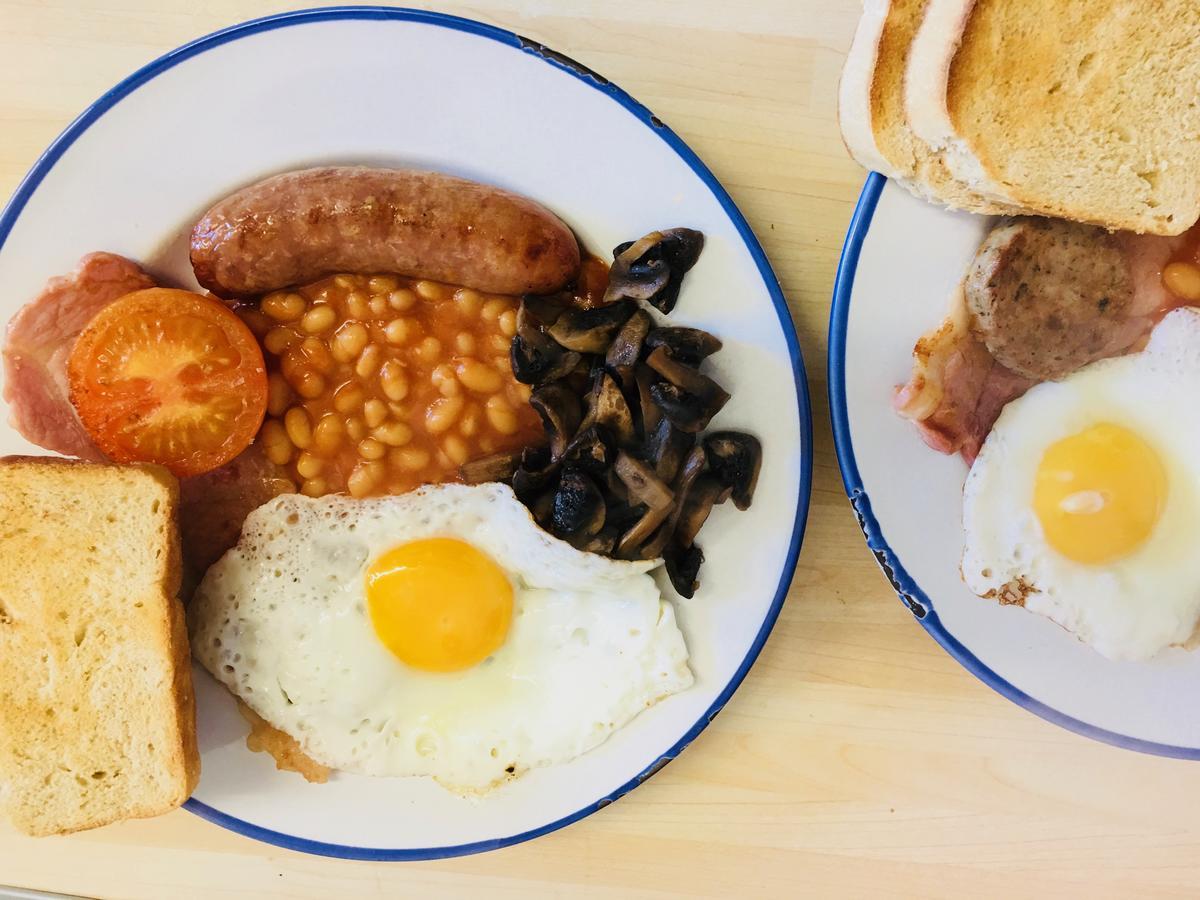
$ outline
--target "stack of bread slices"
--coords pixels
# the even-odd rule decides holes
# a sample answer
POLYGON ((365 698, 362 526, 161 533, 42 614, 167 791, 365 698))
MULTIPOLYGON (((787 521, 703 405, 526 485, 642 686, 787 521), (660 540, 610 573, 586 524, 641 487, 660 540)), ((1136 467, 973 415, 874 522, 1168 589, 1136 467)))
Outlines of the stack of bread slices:
POLYGON ((917 195, 945 206, 983 214, 1037 214, 1143 233, 1181 234, 1200 218, 1200 94, 1195 71, 1200 45, 1200 1, 1186 0, 868 0, 843 73, 838 100, 842 132, 850 152, 863 165, 899 182, 917 195))

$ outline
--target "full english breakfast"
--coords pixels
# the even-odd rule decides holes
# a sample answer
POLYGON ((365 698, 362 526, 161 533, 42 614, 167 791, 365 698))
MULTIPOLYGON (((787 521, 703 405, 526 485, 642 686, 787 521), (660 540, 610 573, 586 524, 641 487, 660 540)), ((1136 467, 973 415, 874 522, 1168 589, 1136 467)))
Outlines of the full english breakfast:
POLYGON ((1031 7, 995 0, 895 0, 867 4, 843 75, 839 97, 842 132, 852 155, 926 200, 971 212, 996 216, 952 296, 948 316, 916 342, 910 376, 896 389, 892 404, 934 451, 960 455, 969 467, 962 500, 962 579, 974 594, 1045 615, 1108 658, 1143 660, 1170 646, 1188 646, 1200 620, 1200 583, 1184 536, 1189 530, 1200 441, 1186 412, 1200 344, 1200 228, 1200 161, 1192 135, 1200 126, 1193 87, 1177 92, 1171 72, 1180 53, 1200 39, 1200 19, 1189 4, 1166 3, 1150 24, 1132 0, 1038 5, 1035 24, 1031 7))
POLYGON ((6 661, 21 659, 21 685, 1 692, 0 775, 14 822, 33 833, 64 832, 169 809, 186 799, 199 771, 187 648, 236 698, 252 728, 247 743, 315 783, 344 772, 384 776, 430 776, 456 794, 479 796, 533 768, 566 762, 602 743, 642 710, 693 684, 689 652, 664 585, 691 599, 700 583, 698 533, 717 504, 750 507, 763 452, 754 435, 709 427, 731 395, 700 368, 723 344, 708 331, 665 323, 703 250, 703 234, 687 228, 662 229, 616 246, 611 267, 585 251, 564 221, 527 197, 439 173, 359 167, 321 167, 276 175, 219 199, 191 229, 190 258, 199 292, 159 282, 135 261, 102 251, 85 256, 72 274, 55 278, 10 321, 2 350, 11 425, 35 445, 77 459, 0 460, 1 504, 11 531, 0 546, 11 579, 0 614, 6 661), (83 542, 72 576, 90 604, 64 606, 50 587, 49 560, 83 542), (95 680, 120 735, 96 729, 95 680), (131 668, 154 677, 130 690, 131 668))

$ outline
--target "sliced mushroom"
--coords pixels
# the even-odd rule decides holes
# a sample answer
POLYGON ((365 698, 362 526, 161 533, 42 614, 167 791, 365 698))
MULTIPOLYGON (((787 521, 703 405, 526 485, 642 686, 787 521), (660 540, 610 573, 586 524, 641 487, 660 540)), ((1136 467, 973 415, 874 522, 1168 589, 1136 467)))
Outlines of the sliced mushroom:
POLYGON ((666 347, 674 358, 688 365, 698 366, 702 361, 722 348, 722 342, 714 336, 703 330, 685 327, 663 327, 654 329, 645 337, 645 347, 652 349, 662 346, 666 347))
POLYGON ((527 448, 522 453, 520 465, 512 475, 512 486, 519 499, 528 506, 537 495, 548 488, 552 487, 558 475, 559 469, 558 463, 552 459, 548 447, 540 446, 535 448, 527 448))
POLYGON ((556 490, 548 490, 539 495, 527 504, 534 519, 545 530, 553 533, 553 518, 556 490))
POLYGON ((518 331, 526 331, 531 328, 543 330, 554 324, 563 313, 574 304, 572 298, 558 295, 524 295, 518 310, 517 321, 518 331))
POLYGON ((733 502, 739 510, 747 510, 751 504, 761 465, 762 451, 761 444, 757 438, 745 433, 733 431, 720 431, 705 436, 703 442, 709 466, 721 483, 731 489, 733 502))
POLYGON ((676 532, 680 518, 694 486, 707 468, 706 454, 702 446, 695 445, 684 460, 672 487, 674 494, 674 509, 666 527, 666 537, 670 537, 676 532))
POLYGON ((563 471, 558 488, 554 494, 552 520, 554 533, 563 538, 590 538, 601 530, 605 521, 605 501, 598 487, 587 475, 576 469, 568 468, 563 471))
POLYGON ((617 333, 607 351, 605 361, 607 367, 617 375, 623 388, 628 389, 631 385, 635 367, 641 355, 643 344, 653 324, 650 315, 643 310, 638 310, 625 323, 617 333))
POLYGON ((603 426, 592 425, 581 429, 571 441, 562 455, 564 465, 573 466, 591 474, 599 474, 606 470, 615 456, 614 440, 603 426))
POLYGON ((572 308, 566 311, 547 330, 550 337, 565 349, 581 352, 602 354, 607 350, 617 332, 637 310, 636 305, 627 301, 619 301, 589 309, 572 308))
POLYGON ((656 549, 653 540, 655 534, 665 528, 665 524, 670 514, 671 507, 661 509, 647 509, 634 525, 622 535, 617 545, 617 555, 623 559, 655 559, 661 552, 661 548, 656 549))
POLYGON ((719 384, 701 373, 695 368, 676 359, 666 347, 660 345, 651 352, 646 361, 648 366, 672 384, 684 391, 715 407, 713 414, 725 405, 730 396, 719 384))
POLYGON ((663 418, 646 439, 644 455, 647 461, 652 464, 657 477, 667 483, 674 481, 685 456, 691 448, 695 439, 693 435, 676 428, 669 419, 663 418))
POLYGON ((695 544, 685 548, 670 542, 663 553, 666 571, 673 587, 680 596, 686 599, 692 598, 698 585, 697 578, 698 571, 705 558, 701 549, 695 544))
POLYGON ((611 556, 614 552, 621 533, 620 529, 607 522, 600 532, 581 545, 578 549, 604 556, 611 556))
POLYGON ((683 277, 694 265, 703 247, 703 233, 685 228, 675 228, 651 233, 634 242, 619 245, 614 251, 614 261, 610 271, 609 285, 605 295, 606 302, 626 298, 649 302, 664 313, 669 313, 676 303, 683 277))
POLYGON ((643 504, 652 509, 671 509, 675 495, 668 485, 661 481, 646 464, 623 451, 619 451, 614 466, 614 472, 627 488, 630 503, 643 504))
POLYGON ((652 384, 649 389, 651 400, 678 429, 694 434, 704 430, 708 425, 712 417, 720 410, 720 405, 708 404, 694 394, 687 393, 671 383, 659 381, 652 384))
POLYGON ((561 457, 580 424, 581 414, 580 404, 577 395, 561 382, 554 382, 540 386, 533 391, 529 401, 530 405, 540 416, 549 443, 552 460, 556 461, 561 457))
POLYGON ((727 498, 730 489, 721 483, 714 475, 707 473, 700 476, 691 487, 685 499, 679 506, 673 540, 682 547, 690 547, 715 505, 727 498))
POLYGON ((656 373, 643 364, 639 364, 635 369, 634 377, 637 387, 637 393, 642 435, 649 435, 658 425, 662 418, 661 410, 654 402, 650 392, 650 387, 657 379, 656 373))
POLYGON ((603 426, 613 437, 619 447, 629 447, 634 444, 636 437, 632 413, 620 388, 609 372, 602 369, 596 372, 592 390, 587 399, 588 411, 581 424, 584 429, 597 424, 603 426))
POLYGON ((513 477, 521 462, 522 451, 498 453, 468 461, 458 468, 460 475, 466 484, 477 484, 507 481, 513 477))
POLYGON ((533 330, 519 331, 513 338, 510 350, 510 361, 514 378, 523 384, 536 385, 553 381, 566 376, 579 364, 582 358, 579 353, 565 350, 554 341, 539 331, 533 330))
POLYGON ((616 550, 621 557, 631 559, 656 557, 662 548, 645 547, 657 530, 666 522, 674 508, 674 494, 668 486, 660 480, 645 463, 621 450, 614 465, 614 471, 626 487, 630 504, 645 504, 646 510, 638 520, 622 537, 616 550))

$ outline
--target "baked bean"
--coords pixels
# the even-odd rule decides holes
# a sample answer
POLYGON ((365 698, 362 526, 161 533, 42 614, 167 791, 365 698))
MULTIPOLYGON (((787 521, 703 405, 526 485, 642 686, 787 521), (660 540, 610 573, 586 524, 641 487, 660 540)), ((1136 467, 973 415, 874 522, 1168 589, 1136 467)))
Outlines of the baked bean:
POLYGON ((290 382, 297 394, 306 399, 314 399, 318 397, 325 391, 326 383, 322 375, 308 366, 301 366, 296 369, 290 382))
POLYGON ((475 352, 476 343, 474 336, 469 333, 464 331, 459 333, 455 339, 455 346, 457 351, 462 354, 471 354, 475 352))
POLYGON ((416 293, 423 299, 431 301, 438 301, 446 298, 447 293, 447 289, 439 283, 427 280, 419 280, 412 286, 416 293))
POLYGON ((284 418, 284 426, 288 437, 295 446, 303 450, 311 447, 312 437, 312 425, 308 414, 302 406, 294 406, 286 411, 284 418))
POLYGON ((356 276, 348 274, 342 274, 334 277, 333 282, 337 287, 349 290, 358 286, 359 280, 356 276))
POLYGON ((380 425, 373 430, 371 434, 376 440, 393 447, 403 446, 412 439, 412 431, 410 427, 401 422, 392 421, 380 425))
POLYGON ((280 356, 290 347, 299 341, 299 337, 291 328, 284 326, 277 326, 268 331, 263 340, 264 347, 269 353, 280 356))
POLYGON ((373 375, 379 368, 383 358, 383 351, 381 347, 375 344, 370 344, 363 349, 355 365, 355 373, 361 378, 366 379, 373 375))
POLYGON ((506 435, 513 434, 520 428, 515 411, 500 394, 496 394, 489 398, 486 405, 486 415, 489 423, 496 432, 506 435))
POLYGON ((285 465, 290 461, 294 447, 287 435, 285 428, 278 420, 270 419, 264 423, 260 435, 265 454, 272 463, 281 466, 285 465))
POLYGON ((310 334, 316 334, 324 332, 331 328, 337 319, 337 314, 334 308, 328 304, 320 304, 312 307, 304 314, 301 320, 301 328, 310 334))
POLYGON ((388 297, 389 306, 394 310, 398 312, 403 312, 413 307, 417 300, 417 296, 414 291, 407 289, 392 290, 388 297))
POLYGON ((271 318, 281 322, 291 322, 296 320, 305 312, 306 302, 303 296, 294 292, 278 291, 267 296, 260 302, 260 308, 271 318))
POLYGON ((382 296, 374 296, 369 302, 369 308, 372 316, 376 318, 383 318, 389 313, 390 307, 386 297, 382 296))
POLYGON ((398 403, 390 401, 387 404, 390 413, 398 419, 405 419, 411 414, 411 405, 398 403))
POLYGON ((496 450, 496 443, 491 437, 483 436, 478 441, 479 448, 483 454, 490 454, 496 450))
POLYGON ((383 401, 373 398, 366 401, 363 406, 363 417, 366 424, 369 428, 374 428, 380 425, 387 417, 388 412, 386 404, 383 401))
POLYGON ((501 334, 492 334, 489 339, 489 344, 493 351, 502 352, 509 350, 511 342, 501 334))
POLYGON ((367 285, 369 291, 373 294, 387 294, 391 292, 396 291, 399 286, 399 279, 394 276, 386 275, 380 275, 369 278, 367 285))
POLYGON ((324 460, 317 456, 306 450, 301 452, 298 456, 295 464, 297 473, 303 478, 307 480, 315 477, 322 472, 324 465, 324 460))
POLYGON ((400 469, 406 471, 416 471, 428 466, 430 459, 430 453, 422 448, 412 447, 394 449, 389 456, 389 460, 400 469))
POLYGON ((482 299, 479 293, 469 288, 461 288, 454 293, 454 301, 460 312, 467 316, 472 316, 477 313, 482 303, 482 299))
POLYGON ((336 390, 333 396, 333 406, 339 413, 349 414, 357 411, 362 408, 365 398, 363 388, 356 381, 347 381, 336 390))
POLYGON ((367 345, 369 337, 366 327, 361 322, 351 321, 342 325, 335 334, 331 344, 331 350, 335 358, 340 362, 348 362, 358 357, 367 345))
POLYGON ((425 416, 425 427, 432 434, 440 434, 450 428, 461 414, 464 404, 463 398, 461 397, 443 398, 432 402, 427 409, 425 416))
POLYGON ((499 372, 472 358, 460 360, 456 368, 458 378, 467 389, 477 392, 491 394, 503 388, 503 378, 499 372))
POLYGON ((300 492, 305 495, 314 498, 323 496, 329 493, 328 484, 325 478, 319 477, 307 479, 301 485, 300 492))
POLYGON ((360 291, 354 291, 346 296, 346 305, 348 313, 352 319, 361 320, 365 320, 369 319, 371 315, 368 295, 360 291))
POLYGON ((443 440, 442 449, 453 463, 460 466, 469 459, 469 451, 467 446, 463 440, 459 437, 454 435, 449 435, 443 440))
POLYGON ((479 424, 479 409, 472 403, 468 408, 459 421, 459 432, 466 437, 472 437, 478 432, 479 424))
POLYGON ((374 489, 376 482, 375 471, 367 465, 359 464, 353 470, 347 480, 347 488, 352 497, 364 497, 374 489))
POLYGON ((269 415, 282 416, 290 404, 293 395, 290 386, 280 373, 273 372, 268 375, 268 394, 267 411, 269 415))
POLYGON ((386 341, 391 344, 398 345, 405 343, 409 336, 411 331, 411 324, 408 320, 401 318, 390 321, 385 327, 384 332, 386 341))
POLYGON ((498 318, 497 323, 502 333, 506 336, 512 338, 516 332, 516 310, 509 309, 502 313, 498 318))
POLYGON ((359 442, 358 447, 358 454, 367 460, 375 460, 380 459, 386 454, 386 448, 384 444, 372 437, 366 437, 359 442))
POLYGON ((423 339, 416 348, 417 356, 423 361, 427 363, 433 363, 438 359, 441 353, 442 346, 440 341, 435 337, 430 336, 423 339))
POLYGON ((381 367, 379 375, 381 388, 388 399, 398 402, 404 399, 409 389, 407 378, 401 365, 396 360, 390 360, 381 367))
POLYGON ((328 375, 333 369, 336 362, 330 351, 329 346, 323 341, 315 337, 308 337, 300 344, 300 350, 315 369, 323 375, 328 375))
POLYGON ((480 313, 484 321, 491 322, 497 321, 501 314, 512 307, 510 301, 504 298, 494 298, 485 302, 482 307, 480 313))
POLYGON ((1164 286, 1172 293, 1184 300, 1191 302, 1200 301, 1200 266, 1187 262, 1172 262, 1163 269, 1161 279, 1164 286))
POLYGON ((365 423, 361 416, 352 415, 347 417, 345 421, 345 433, 352 441, 358 441, 364 438, 367 431, 365 423))
POLYGON ((327 413, 320 418, 313 431, 313 446, 326 456, 330 455, 340 447, 345 433, 345 428, 342 418, 332 413, 327 413))
POLYGON ((447 397, 456 396, 461 390, 453 368, 447 364, 442 364, 432 369, 431 380, 442 396, 447 397))

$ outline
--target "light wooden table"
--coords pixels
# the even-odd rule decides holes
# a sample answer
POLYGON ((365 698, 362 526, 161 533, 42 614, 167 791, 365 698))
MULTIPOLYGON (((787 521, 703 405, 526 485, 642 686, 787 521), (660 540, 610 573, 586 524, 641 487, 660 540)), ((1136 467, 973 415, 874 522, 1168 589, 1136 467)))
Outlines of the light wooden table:
MULTIPOLYGON (((1056 729, 995 695, 957 665, 908 617, 866 551, 839 482, 824 398, 827 312, 838 251, 864 173, 845 156, 835 123, 835 83, 858 13, 858 0, 640 0, 636 3, 577 0, 483 0, 450 10, 524 33, 578 59, 624 86, 677 130, 718 175, 754 226, 789 296, 808 366, 815 408, 815 486, 807 536, 788 603, 759 661, 727 709, 684 755, 631 795, 580 823, 524 845, 465 859, 415 864, 342 862, 286 852, 224 831, 184 812, 62 839, 27 840, 0 827, 0 883, 110 897, 210 897, 221 892, 253 898, 445 895, 616 897, 643 896, 1010 895, 1029 892, 1099 896, 1194 894, 1200 889, 1200 765, 1124 753, 1056 729)), ((88 103, 130 71, 175 45, 220 27, 285 7, 250 0, 0 0, 0 193, 7 195, 44 147, 88 103)))

